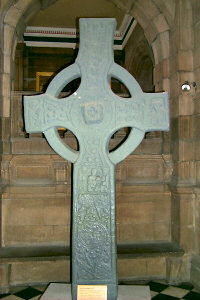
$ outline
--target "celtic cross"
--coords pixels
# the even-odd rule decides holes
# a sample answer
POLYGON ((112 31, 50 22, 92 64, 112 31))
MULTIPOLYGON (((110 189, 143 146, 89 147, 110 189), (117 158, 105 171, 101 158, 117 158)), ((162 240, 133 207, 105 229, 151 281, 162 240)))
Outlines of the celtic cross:
POLYGON ((112 300, 117 299, 116 237, 115 214, 115 165, 127 157, 141 142, 146 131, 169 129, 169 117, 167 93, 153 93, 149 94, 143 93, 138 83, 125 69, 115 63, 113 57, 113 37, 116 24, 115 19, 84 19, 80 20, 80 49, 75 63, 61 71, 51 82, 44 94, 24 97, 25 123, 27 132, 43 132, 51 147, 63 158, 74 163, 73 186, 73 214, 72 237, 72 298, 77 300, 77 285, 107 285, 107 299, 112 300), (127 140, 115 151, 109 153, 108 146, 109 140, 115 131, 124 127, 131 127, 132 129, 127 140), (80 150, 76 152, 62 142, 56 130, 60 127, 65 127, 74 133, 79 142, 80 150), (110 80, 112 76, 126 85, 130 92, 131 97, 127 99, 121 98, 113 93, 110 87, 110 80), (67 83, 79 77, 81 78, 81 83, 77 91, 67 98, 58 99, 58 96, 67 83))

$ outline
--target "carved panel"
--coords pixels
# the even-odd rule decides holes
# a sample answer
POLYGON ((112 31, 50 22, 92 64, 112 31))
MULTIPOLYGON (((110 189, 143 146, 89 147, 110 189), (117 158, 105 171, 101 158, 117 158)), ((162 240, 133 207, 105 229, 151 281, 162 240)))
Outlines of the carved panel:
POLYGON ((156 127, 161 124, 165 124, 167 120, 166 108, 166 104, 164 103, 162 98, 158 98, 156 99, 152 99, 150 108, 151 114, 151 122, 152 126, 156 126, 156 127))
POLYGON ((76 247, 76 251, 77 262, 79 266, 81 266, 77 275, 80 279, 86 276, 91 279, 102 279, 109 276, 111 269, 111 263, 110 259, 111 249, 110 226, 110 221, 109 219, 110 215, 109 194, 100 195, 84 194, 79 197, 77 205, 77 235, 76 237, 78 240, 76 247))
POLYGON ((126 101, 117 103, 116 108, 116 119, 117 123, 122 122, 131 122, 131 121, 135 120, 136 123, 143 123, 144 117, 144 100, 143 102, 141 98, 139 101, 126 101))
POLYGON ((112 200, 110 194, 111 185, 110 182, 110 170, 104 166, 99 167, 85 164, 78 168, 78 178, 76 179, 78 183, 78 188, 77 190, 78 194, 77 201, 75 205, 76 221, 76 233, 76 253, 75 255, 78 266, 81 266, 77 273, 77 279, 89 278, 90 280, 105 279, 109 280, 112 268, 110 256, 112 252, 111 233, 111 222, 110 218, 111 212, 111 206, 112 200))

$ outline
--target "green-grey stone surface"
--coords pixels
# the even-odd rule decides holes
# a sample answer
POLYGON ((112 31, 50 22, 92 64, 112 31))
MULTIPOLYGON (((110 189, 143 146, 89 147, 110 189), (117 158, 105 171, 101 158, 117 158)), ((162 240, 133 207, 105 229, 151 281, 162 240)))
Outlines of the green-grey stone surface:
POLYGON ((52 81, 44 94, 24 97, 25 123, 27 132, 43 132, 51 147, 64 158, 74 163, 73 184, 73 214, 72 237, 72 296, 74 300, 77 298, 77 284, 106 284, 108 288, 108 300, 117 299, 116 237, 115 216, 115 165, 127 157, 141 142, 146 131, 169 129, 169 114, 167 93, 155 93, 149 94, 143 93, 138 83, 127 71, 115 63, 113 57, 113 38, 116 25, 115 19, 88 19, 82 18, 80 22, 80 47, 77 59, 74 64, 60 72, 52 81), (132 129, 127 140, 116 150, 109 154, 108 147, 109 140, 115 131, 123 127, 131 127, 132 129), (72 131, 76 136, 79 142, 80 150, 75 152, 60 140, 57 130, 60 127, 64 127, 72 131), (124 99, 114 94, 109 86, 111 77, 117 78, 126 85, 130 92, 132 98, 124 99), (77 91, 72 95, 66 98, 58 99, 59 94, 67 83, 81 76, 81 83, 77 91))

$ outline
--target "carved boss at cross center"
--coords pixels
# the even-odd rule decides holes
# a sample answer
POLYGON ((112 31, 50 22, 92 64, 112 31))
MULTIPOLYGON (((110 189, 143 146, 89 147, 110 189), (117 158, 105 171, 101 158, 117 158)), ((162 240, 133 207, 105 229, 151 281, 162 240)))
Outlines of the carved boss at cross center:
POLYGON ((26 132, 43 132, 52 148, 64 158, 74 163, 73 184, 73 213, 72 236, 72 294, 73 300, 77 299, 77 285, 107 285, 108 300, 117 300, 116 240, 115 223, 115 165, 128 156, 141 142, 146 131, 157 130, 169 130, 169 118, 167 93, 149 94, 143 93, 137 82, 126 70, 113 62, 113 37, 116 24, 115 19, 80 19, 80 47, 77 59, 74 64, 60 72, 52 81, 44 94, 24 98, 26 132), (127 140, 116 150, 109 154, 108 147, 109 140, 113 133, 123 127, 131 127, 132 129, 127 140), (74 151, 62 142, 57 132, 58 127, 66 127, 75 134, 79 142, 80 151, 74 151), (123 99, 114 94, 110 88, 110 77, 116 77, 127 86, 131 95, 130 99, 123 99), (59 94, 66 84, 81 76, 81 83, 77 91, 67 98, 58 99, 59 94))

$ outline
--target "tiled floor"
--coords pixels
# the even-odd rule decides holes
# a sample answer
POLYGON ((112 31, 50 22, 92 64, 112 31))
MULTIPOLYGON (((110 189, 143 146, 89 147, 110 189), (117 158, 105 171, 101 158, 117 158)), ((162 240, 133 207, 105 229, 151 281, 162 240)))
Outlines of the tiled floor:
MULTIPOLYGON (((157 300, 174 300, 178 299, 193 300, 200 300, 200 291, 195 290, 193 286, 190 284, 184 284, 177 286, 170 286, 160 282, 153 281, 149 282, 146 282, 145 285, 149 285, 151 291, 151 295, 152 299, 157 300)), ((23 300, 21 299, 30 300, 28 299, 34 300, 38 300, 41 296, 47 287, 48 286, 35 286, 33 287, 21 287, 13 288, 13 290, 8 294, 0 294, 0 299, 3 300, 23 300)))
POLYGON ((147 285, 149 285, 151 291, 151 295, 152 299, 157 300, 174 300, 178 299, 195 300, 200 300, 200 292, 196 291, 192 285, 190 284, 184 284, 177 286, 169 286, 165 284, 157 282, 151 282, 147 285))

